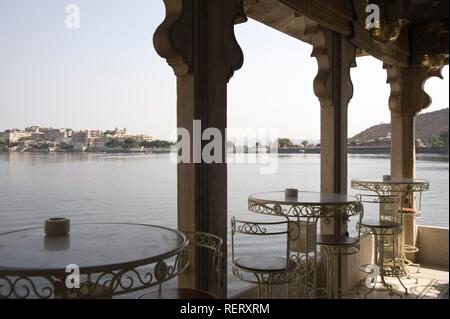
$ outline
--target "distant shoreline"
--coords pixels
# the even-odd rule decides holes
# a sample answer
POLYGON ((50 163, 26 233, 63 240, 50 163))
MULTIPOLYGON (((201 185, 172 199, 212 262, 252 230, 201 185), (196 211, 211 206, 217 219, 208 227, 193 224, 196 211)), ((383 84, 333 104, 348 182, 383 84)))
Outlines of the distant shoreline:
POLYGON ((83 151, 71 150, 63 150, 65 151, 57 150, 53 151, 34 149, 29 149, 25 151, 5 150, 0 149, 0 154, 5 153, 24 153, 47 154, 157 154, 170 153, 172 150, 164 149, 146 149, 142 150, 122 149, 116 149, 94 150, 87 150, 83 151))
MULTIPOLYGON (((348 146, 347 149, 348 154, 356 154, 379 155, 377 154, 386 155, 390 155, 391 150, 390 147, 380 146, 369 146, 365 147, 359 146, 348 146)), ((447 145, 442 147, 420 147, 416 148, 416 154, 433 154, 447 156, 449 155, 449 150, 447 145)), ((309 154, 320 154, 321 150, 321 147, 305 148, 299 148, 279 148, 277 153, 284 154, 302 153, 309 154)))
MULTIPOLYGON (((4 151, 0 150, 0 155, 19 154, 42 154, 40 155, 48 154, 61 155, 66 154, 79 155, 86 154, 84 155, 94 154, 103 155, 101 154, 110 155, 148 155, 169 154, 176 151, 164 149, 145 150, 141 151, 121 149, 113 149, 115 150, 101 151, 56 151, 50 152, 42 150, 35 150, 23 152, 15 151, 4 151)), ((384 157, 388 158, 390 155, 390 149, 382 147, 372 148, 374 147, 363 148, 365 149, 349 147, 348 150, 348 155, 358 155, 371 157, 374 156, 384 157)), ((444 159, 449 160, 449 153, 441 150, 426 148, 418 148, 416 151, 416 157, 419 159, 434 159, 439 160, 444 159)), ((279 155, 296 155, 309 154, 320 155, 320 148, 309 148, 305 149, 301 148, 293 148, 289 149, 278 149, 278 153, 272 153, 272 155, 278 154, 279 155)), ((259 154, 256 152, 253 151, 249 152, 239 152, 235 153, 231 152, 227 152, 228 155, 235 154, 244 154, 248 155, 253 154, 259 154)), ((266 154, 270 155, 270 153, 259 153, 260 154, 266 154)))

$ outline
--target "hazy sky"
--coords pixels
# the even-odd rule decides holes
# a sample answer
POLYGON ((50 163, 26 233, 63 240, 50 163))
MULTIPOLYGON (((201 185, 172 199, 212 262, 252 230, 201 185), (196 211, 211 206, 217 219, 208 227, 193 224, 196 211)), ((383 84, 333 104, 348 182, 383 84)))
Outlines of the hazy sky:
MULTIPOLYGON (((132 133, 145 133, 161 138, 168 138, 176 125, 176 111, 175 78, 171 68, 155 52, 152 45, 152 34, 164 18, 163 0, 71 0, 0 0, 0 132, 8 128, 35 125, 59 127, 102 129, 126 126, 132 133), (65 28, 66 6, 72 3, 79 5, 81 16, 81 29, 65 28)), ((245 59, 243 68, 236 73, 229 86, 228 126, 232 128, 279 128, 280 135, 301 139, 318 139, 320 130, 319 103, 313 92, 312 84, 317 68, 315 60, 310 57, 312 47, 251 20, 236 27, 237 38, 244 51, 245 59)), ((357 59, 358 67, 351 72, 356 92, 349 108, 349 136, 353 135, 369 126, 389 121, 388 101, 389 89, 381 62, 369 57, 357 59)), ((432 79, 427 82, 426 89, 433 98, 433 104, 427 111, 448 107, 448 66, 444 71, 445 80, 432 79)))

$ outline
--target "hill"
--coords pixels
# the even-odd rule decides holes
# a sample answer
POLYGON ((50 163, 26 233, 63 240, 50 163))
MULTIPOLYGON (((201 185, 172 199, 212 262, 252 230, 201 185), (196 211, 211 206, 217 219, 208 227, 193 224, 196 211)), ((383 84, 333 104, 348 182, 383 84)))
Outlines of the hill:
MULTIPOLYGON (((444 109, 432 112, 419 114, 416 119, 416 137, 427 144, 432 144, 432 139, 436 140, 436 136, 440 137, 440 139, 444 139, 448 145, 449 117, 449 108, 444 109)), ((368 141, 386 138, 391 132, 391 124, 381 124, 369 128, 351 138, 350 141, 368 141)))

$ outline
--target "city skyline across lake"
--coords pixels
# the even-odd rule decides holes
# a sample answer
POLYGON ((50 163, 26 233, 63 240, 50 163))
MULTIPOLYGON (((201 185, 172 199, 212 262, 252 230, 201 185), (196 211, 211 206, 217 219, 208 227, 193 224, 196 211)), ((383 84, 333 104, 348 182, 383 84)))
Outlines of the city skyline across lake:
MULTIPOLYGON (((113 149, 122 149, 139 151, 143 148, 169 148, 177 140, 175 131, 170 141, 161 140, 157 137, 145 134, 130 134, 126 128, 117 128, 105 130, 95 129, 82 129, 43 127, 32 125, 24 128, 9 128, 4 131, 0 131, 0 144, 4 144, 0 152, 4 150, 5 145, 9 147, 9 151, 56 151, 60 152, 75 151, 107 151, 113 149)), ((417 116, 416 123, 416 147, 420 153, 435 153, 448 154, 448 108, 436 111, 423 113, 417 116)), ((265 137, 260 134, 265 130, 256 128, 239 129, 227 128, 228 144, 253 147, 266 146, 270 147, 271 143, 278 142, 278 148, 303 148, 320 147, 320 140, 310 140, 299 137, 270 135, 265 137)), ((391 134, 392 129, 390 123, 385 123, 367 128, 354 136, 348 138, 348 147, 368 147, 374 150, 381 147, 385 148, 381 153, 389 153, 391 134)), ((361 152, 367 154, 379 154, 380 151, 368 151, 361 152)), ((357 149, 352 149, 352 154, 360 153, 357 149)))

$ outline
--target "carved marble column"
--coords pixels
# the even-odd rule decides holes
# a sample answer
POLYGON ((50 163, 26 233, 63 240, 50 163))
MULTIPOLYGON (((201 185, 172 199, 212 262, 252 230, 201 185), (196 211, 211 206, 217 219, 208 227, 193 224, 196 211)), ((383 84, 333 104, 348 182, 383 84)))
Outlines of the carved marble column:
MULTIPOLYGON (((226 297, 227 215, 227 175, 225 135, 225 129, 227 125, 227 84, 233 73, 243 65, 243 54, 234 36, 234 24, 246 21, 242 0, 164 0, 166 8, 166 18, 156 31, 154 37, 154 46, 159 55, 167 60, 177 76, 177 126, 189 130, 191 137, 191 163, 178 163, 178 226, 180 230, 209 232, 221 236, 224 240, 223 254, 224 268, 221 275, 220 289, 222 296, 226 297), (222 131, 222 162, 209 164, 200 159, 200 163, 193 163, 194 159, 199 160, 196 151, 209 141, 203 141, 198 145, 193 139, 194 133, 193 120, 201 120, 202 130, 212 127, 222 131)), ((211 255, 202 253, 198 250, 188 273, 180 277, 180 286, 197 288, 215 292, 217 280, 211 265, 211 255)))
MULTIPOLYGON (((316 58, 318 66, 318 72, 313 85, 315 93, 321 103, 321 191, 326 192, 347 194, 347 151, 348 105, 353 95, 353 86, 350 76, 350 69, 356 66, 355 56, 356 48, 349 39, 337 33, 323 27, 307 17, 301 16, 302 33, 301 37, 305 42, 310 43, 313 47, 312 57, 316 58)), ((341 234, 346 232, 345 226, 327 230, 341 234)), ((330 228, 324 225, 323 228, 330 228)))
POLYGON ((384 67, 387 71, 387 82, 390 84, 391 90, 389 101, 389 106, 391 113, 392 130, 391 135, 391 175, 394 177, 415 178, 415 119, 416 115, 431 104, 431 98, 424 90, 425 82, 430 78, 435 76, 442 78, 441 71, 431 71, 421 66, 414 66, 405 68, 401 68, 385 64, 384 67))
MULTIPOLYGON (((399 178, 416 178, 416 170, 415 166, 416 160, 415 142, 416 138, 415 129, 415 121, 416 115, 431 104, 431 98, 424 90, 424 86, 427 79, 436 76, 442 78, 441 71, 431 71, 421 66, 414 66, 402 68, 384 64, 384 67, 387 71, 387 82, 390 84, 391 90, 389 101, 389 106, 391 113, 391 176, 399 178)), ((417 230, 415 219, 407 219, 404 226, 405 243, 409 245, 415 246, 417 235, 417 230)), ((404 203, 414 209, 415 202, 404 203)))
MULTIPOLYGON (((347 194, 347 149, 348 127, 348 105, 353 95, 353 86, 350 75, 351 68, 356 66, 356 48, 348 38, 321 26, 314 21, 301 15, 298 20, 301 25, 301 39, 313 46, 312 57, 316 58, 318 66, 318 72, 314 82, 314 91, 320 102, 321 109, 321 192, 347 194)), ((321 232, 330 234, 345 235, 347 231, 347 225, 338 219, 328 219, 321 222, 321 232)), ((358 281, 349 272, 347 265, 347 257, 341 257, 339 263, 341 277, 340 282, 340 287, 351 287, 358 281)))

